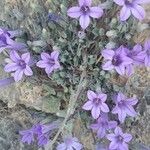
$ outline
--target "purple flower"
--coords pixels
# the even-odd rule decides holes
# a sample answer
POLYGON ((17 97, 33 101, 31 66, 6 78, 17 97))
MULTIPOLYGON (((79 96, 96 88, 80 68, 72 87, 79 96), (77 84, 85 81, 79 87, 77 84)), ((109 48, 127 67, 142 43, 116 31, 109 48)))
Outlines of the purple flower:
POLYGON ((10 54, 10 60, 11 62, 6 65, 4 69, 7 72, 14 72, 14 80, 17 81, 21 80, 23 76, 24 73, 27 76, 32 76, 33 74, 33 73, 29 65, 30 59, 30 53, 25 53, 21 55, 21 58, 16 51, 11 51, 10 54))
POLYGON ((51 135, 53 130, 57 128, 58 128, 59 124, 59 123, 60 122, 56 121, 50 124, 45 125, 39 124, 33 125, 33 127, 31 129, 22 131, 19 132, 22 137, 22 142, 25 142, 23 143, 28 142, 26 143, 30 144, 34 141, 34 137, 36 137, 38 141, 38 146, 42 147, 42 146, 47 144, 51 135))
POLYGON ((145 12, 143 7, 141 6, 140 5, 140 4, 149 3, 150 1, 150 0, 114 0, 114 2, 120 6, 123 6, 120 12, 120 20, 123 21, 127 20, 130 16, 132 13, 133 15, 133 16, 140 20, 143 20, 145 16, 145 12))
POLYGON ((119 92, 117 96, 117 99, 115 101, 116 105, 114 109, 112 111, 113 114, 118 114, 118 118, 121 123, 123 123, 127 115, 132 116, 130 117, 135 117, 136 115, 136 113, 133 107, 133 105, 136 105, 138 101, 136 98, 128 98, 120 92, 119 92))
POLYGON ((83 148, 82 144, 79 143, 78 139, 74 137, 75 138, 66 138, 64 141, 64 143, 60 144, 57 146, 57 150, 81 150, 83 148))
POLYGON ((61 67, 60 66, 60 65, 58 61, 59 52, 58 51, 53 51, 49 56, 49 54, 44 52, 42 53, 41 54, 41 58, 43 59, 38 62, 37 63, 36 65, 41 68, 45 68, 45 70, 48 75, 53 71, 61 67))
POLYGON ((96 18, 100 18, 103 14, 103 10, 99 7, 91 7, 92 1, 93 0, 79 0, 79 5, 80 6, 72 7, 67 11, 68 16, 73 17, 71 18, 76 18, 80 17, 79 21, 80 25, 83 29, 85 29, 89 26, 90 22, 90 17, 96 18))
POLYGON ((134 46, 132 50, 127 49, 125 50, 126 56, 132 59, 133 60, 133 64, 130 64, 126 66, 126 71, 128 76, 132 75, 134 72, 134 66, 137 65, 142 65, 144 63, 145 53, 146 52, 142 51, 142 46, 138 44, 134 46))
POLYGON ((103 56, 105 60, 109 60, 103 65, 103 69, 106 70, 111 70, 115 69, 118 73, 118 74, 123 75, 125 74, 125 67, 133 62, 131 58, 127 57, 125 53, 126 48, 125 48, 122 46, 121 46, 116 50, 115 51, 107 49, 102 51, 102 56, 103 56))
POLYGON ((98 119, 96 124, 92 124, 91 127, 94 131, 97 131, 97 136, 100 138, 102 138, 106 136, 106 131, 110 129, 115 128, 117 126, 117 122, 115 121, 108 121, 108 115, 106 114, 102 114, 98 119))
POLYGON ((82 108, 85 110, 91 110, 92 117, 95 119, 97 119, 100 115, 101 111, 105 113, 109 112, 109 109, 106 103, 105 102, 107 98, 107 95, 103 93, 94 93, 93 91, 89 90, 87 93, 88 101, 84 104, 82 108))
POLYGON ((150 67, 150 39, 146 41, 144 45, 145 57, 145 61, 144 59, 145 66, 146 66, 150 67))
POLYGON ((21 131, 18 133, 22 136, 22 140, 20 140, 24 143, 31 144, 34 140, 34 133, 32 129, 32 128, 28 130, 21 131))
POLYGON ((8 35, 8 33, 4 33, 6 32, 2 33, 0 31, 0 53, 5 49, 15 50, 19 50, 24 49, 26 48, 26 44, 17 42, 12 40, 8 35))
POLYGON ((131 141, 132 137, 131 134, 123 133, 121 128, 120 127, 116 127, 115 132, 114 130, 114 134, 109 134, 107 135, 107 139, 111 141, 110 145, 109 146, 110 149, 115 150, 130 150, 128 149, 128 145, 127 143, 131 141))

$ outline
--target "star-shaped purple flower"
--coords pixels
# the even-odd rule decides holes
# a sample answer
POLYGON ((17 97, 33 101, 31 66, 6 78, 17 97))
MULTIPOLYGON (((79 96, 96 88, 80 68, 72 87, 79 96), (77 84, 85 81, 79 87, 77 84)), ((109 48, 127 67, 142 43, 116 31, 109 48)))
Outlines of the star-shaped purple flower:
POLYGON ((60 144, 57 146, 57 150, 81 150, 83 148, 82 143, 81 145, 76 137, 71 138, 73 137, 68 137, 70 138, 66 138, 64 141, 64 143, 60 144))
POLYGON ((115 51, 113 50, 106 49, 102 51, 102 56, 103 56, 105 60, 109 60, 102 66, 103 70, 111 70, 115 69, 116 70, 118 74, 123 75, 125 74, 125 67, 130 64, 132 64, 133 60, 131 58, 127 57, 125 53, 126 50, 127 49, 122 46, 121 46, 116 50, 115 51))
POLYGON ((131 141, 132 137, 132 135, 127 133, 123 133, 121 128, 120 127, 116 127, 116 128, 113 134, 109 134, 107 135, 107 139, 111 141, 110 145, 109 146, 110 149, 115 150, 130 150, 128 149, 128 145, 127 143, 131 141))
POLYGON ((44 52, 42 53, 41 54, 41 58, 43 59, 38 62, 37 63, 36 65, 41 68, 45 68, 45 73, 46 71, 47 75, 50 75, 52 71, 53 71, 60 68, 60 64, 58 60, 59 52, 58 51, 53 51, 49 56, 49 54, 44 52))
POLYGON ((133 107, 133 106, 137 104, 138 100, 135 98, 128 98, 124 95, 122 94, 124 93, 119 92, 115 101, 116 105, 114 109, 112 111, 113 114, 118 114, 118 118, 121 123, 122 123, 124 122, 127 115, 132 116, 130 117, 135 117, 137 113, 135 111, 133 107))
POLYGON ((99 7, 91 7, 92 1, 93 0, 79 0, 79 6, 73 7, 70 8, 67 12, 68 16, 73 17, 71 18, 76 18, 80 17, 79 21, 82 28, 85 29, 89 26, 90 22, 90 17, 96 18, 100 18, 103 14, 103 10, 99 7))
POLYGON ((131 14, 135 17, 140 20, 143 20, 145 16, 145 12, 144 8, 139 4, 149 3, 150 1, 150 0, 114 0, 114 2, 120 6, 123 6, 120 12, 120 20, 123 21, 127 20, 130 16, 131 14))
POLYGON ((14 75, 14 80, 17 81, 21 80, 23 76, 24 73, 27 76, 32 76, 33 74, 33 73, 29 65, 30 61, 30 54, 29 52, 27 53, 22 54, 21 57, 20 57, 16 51, 10 51, 10 63, 7 64, 4 68, 5 71, 8 72, 15 72, 14 75))
POLYGON ((145 66, 146 66, 150 67, 150 39, 146 41, 144 45, 145 59, 144 60, 145 66))
POLYGON ((89 90, 87 93, 88 101, 84 104, 82 108, 85 110, 91 110, 92 117, 95 119, 97 119, 100 115, 101 111, 105 113, 109 112, 109 108, 105 102, 107 98, 107 95, 103 93, 94 93, 93 91, 89 90))
POLYGON ((133 61, 133 63, 126 66, 126 71, 128 76, 131 76, 134 72, 134 66, 141 65, 145 64, 144 63, 145 53, 146 52, 142 51, 142 46, 140 44, 136 44, 133 48, 132 50, 126 49, 125 52, 127 56, 128 57, 132 59, 133 61))
POLYGON ((101 114, 101 115, 98 119, 96 124, 92 124, 90 127, 95 131, 97 131, 97 136, 100 138, 102 138, 106 136, 106 132, 107 130, 115 128, 117 126, 117 122, 115 121, 109 121, 108 119, 108 115, 106 114, 101 114))

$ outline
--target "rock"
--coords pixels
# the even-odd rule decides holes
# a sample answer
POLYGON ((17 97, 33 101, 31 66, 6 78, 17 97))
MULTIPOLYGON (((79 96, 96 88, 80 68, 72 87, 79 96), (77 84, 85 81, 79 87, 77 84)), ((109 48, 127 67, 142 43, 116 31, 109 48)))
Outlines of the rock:
MULTIPOLYGON (((61 103, 55 95, 55 97, 51 95, 49 96, 47 96, 47 92, 45 91, 43 87, 43 83, 38 81, 37 79, 35 80, 31 77, 29 78, 26 79, 28 80, 21 81, 17 83, 14 83, 8 86, 2 87, 1 86, 0 94, 0 98, 4 103, 8 104, 8 107, 11 108, 15 106, 17 104, 22 104, 26 106, 27 107, 33 108, 37 110, 40 110, 44 112, 51 113, 58 113, 60 109, 60 103, 61 103)), ((8 74, 4 72, 3 67, 0 67, 0 79, 2 79, 8 77, 8 74)), ((3 64, 4 60, 4 58, 1 54, 0 56, 0 63, 3 64)))

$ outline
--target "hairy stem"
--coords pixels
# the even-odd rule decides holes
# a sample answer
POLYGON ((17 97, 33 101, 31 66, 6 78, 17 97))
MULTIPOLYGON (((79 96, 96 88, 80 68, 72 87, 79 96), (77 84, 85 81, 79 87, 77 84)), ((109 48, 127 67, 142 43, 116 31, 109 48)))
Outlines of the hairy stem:
POLYGON ((53 150, 53 145, 56 141, 58 138, 60 134, 63 130, 70 116, 74 113, 75 109, 75 107, 76 101, 77 101, 80 94, 83 89, 85 89, 87 84, 86 77, 87 60, 87 55, 85 50, 83 54, 82 53, 83 57, 83 62, 84 68, 80 77, 79 86, 78 84, 76 92, 72 91, 72 93, 70 97, 70 102, 68 106, 67 114, 60 127, 55 136, 51 142, 49 146, 49 150, 53 150))

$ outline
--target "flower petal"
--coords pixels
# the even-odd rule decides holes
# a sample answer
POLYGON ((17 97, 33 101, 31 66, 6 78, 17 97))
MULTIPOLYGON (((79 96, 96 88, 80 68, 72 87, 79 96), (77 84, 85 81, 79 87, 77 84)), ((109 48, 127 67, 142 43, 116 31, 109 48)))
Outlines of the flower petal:
POLYGON ((119 101, 124 100, 126 99, 126 96, 121 92, 119 92, 117 96, 117 102, 121 102, 119 101))
POLYGON ((125 0, 113 0, 117 5, 122 6, 125 4, 125 0))
POLYGON ((129 78, 134 72, 134 68, 133 64, 130 64, 126 66, 126 74, 129 78))
POLYGON ((138 99, 134 98, 131 98, 127 99, 126 103, 129 105, 136 105, 138 101, 138 99))
POLYGON ((59 62, 57 61, 56 60, 55 65, 53 65, 54 70, 55 69, 59 69, 61 67, 59 62))
POLYGON ((141 4, 150 3, 150 0, 134 0, 134 3, 139 4, 141 4))
POLYGON ((120 19, 121 21, 125 21, 130 17, 131 13, 130 8, 129 8, 125 5, 124 5, 120 12, 120 19))
POLYGON ((87 96, 89 100, 95 100, 93 99, 97 98, 97 94, 90 90, 87 91, 87 96))
POLYGON ((28 64, 30 60, 30 53, 28 52, 29 53, 22 54, 21 58, 25 61, 26 64, 28 64))
POLYGON ((116 70, 118 74, 123 75, 125 75, 125 66, 121 65, 116 67, 115 66, 115 70, 116 70))
POLYGON ((48 65, 45 61, 41 60, 35 64, 37 65, 37 66, 41 68, 46 68, 48 65))
POLYGON ((115 128, 117 126, 117 122, 115 121, 109 121, 108 125, 109 129, 115 128))
POLYGON ((99 7, 92 7, 91 6, 89 15, 94 18, 100 18, 103 14, 103 10, 99 7))
POLYGON ((51 58, 55 60, 56 62, 58 60, 59 52, 60 51, 53 51, 51 54, 51 58))
POLYGON ((150 48, 150 39, 148 40, 144 43, 144 48, 145 50, 149 50, 150 48))
POLYGON ((100 105, 101 110, 106 113, 109 112, 109 106, 108 108, 107 104, 103 103, 100 105))
POLYGON ((108 134, 107 137, 108 140, 112 141, 116 141, 116 135, 114 134, 108 134))
POLYGON ((107 95, 102 93, 100 94, 98 94, 98 98, 101 99, 102 102, 105 102, 107 98, 107 95))
POLYGON ((116 127, 114 131, 116 135, 121 135, 122 137, 123 134, 122 129, 120 127, 116 127))
POLYGON ((145 58, 145 66, 148 66, 149 68, 150 64, 150 55, 147 55, 145 58))
POLYGON ((115 54, 116 53, 112 50, 106 49, 107 50, 103 50, 101 54, 102 54, 102 55, 105 59, 112 60, 112 59, 115 54))
POLYGON ((118 145, 117 143, 113 141, 113 142, 110 143, 109 148, 113 150, 117 149, 118 145))
POLYGON ((126 116, 126 112, 123 110, 121 108, 119 112, 118 110, 118 118, 121 123, 123 123, 125 120, 126 116))
POLYGON ((100 108, 95 106, 94 108, 93 106, 91 113, 93 118, 96 119, 100 116, 100 108))
POLYGON ((26 76, 32 76, 33 74, 33 72, 29 66, 26 66, 26 70, 25 68, 24 73, 26 76))
POLYGON ((50 55, 48 53, 42 52, 41 54, 41 58, 46 61, 50 61, 48 60, 51 59, 50 55))
POLYGON ((82 5, 87 6, 91 6, 92 2, 92 0, 78 0, 79 4, 79 6, 84 6, 82 5))
POLYGON ((100 138, 101 138, 105 137, 106 133, 106 132, 105 128, 101 127, 100 126, 97 132, 97 136, 100 138))
POLYGON ((134 16, 135 17, 140 20, 143 20, 145 17, 145 11, 142 6, 136 4, 135 3, 133 7, 131 7, 131 11, 134 16))
POLYGON ((15 71, 20 68, 19 67, 16 63, 9 63, 11 64, 7 64, 4 68, 5 72, 10 72, 15 71))
POLYGON ((80 24, 83 29, 85 29, 89 26, 90 22, 90 17, 87 15, 81 15, 80 19, 79 20, 80 24))
POLYGON ((103 63, 102 69, 103 67, 103 70, 113 70, 114 68, 114 66, 113 66, 111 61, 107 61, 104 65, 103 63))
POLYGON ((17 70, 14 75, 14 79, 16 82, 21 80, 23 76, 23 70, 17 70))
POLYGON ((79 18, 77 17, 81 16, 82 12, 81 14, 80 7, 71 7, 67 12, 68 16, 72 17, 73 18, 79 18))
POLYGON ((54 69, 52 68, 54 67, 47 67, 46 66, 45 71, 47 74, 47 75, 51 74, 54 69))
POLYGON ((126 108, 126 112, 129 116, 134 117, 135 117, 137 113, 135 111, 133 107, 128 105, 126 108))
POLYGON ((124 133, 126 134, 123 134, 124 141, 127 142, 131 141, 132 137, 132 135, 130 134, 124 133))
POLYGON ((87 110, 91 110, 93 106, 93 102, 92 101, 88 101, 83 105, 82 109, 87 110))
POLYGON ((61 143, 63 144, 59 144, 57 147, 57 150, 66 150, 66 148, 67 148, 65 143, 61 143))
POLYGON ((13 50, 11 51, 10 52, 10 58, 15 62, 19 62, 17 61, 21 59, 17 52, 13 50))

